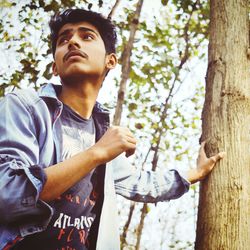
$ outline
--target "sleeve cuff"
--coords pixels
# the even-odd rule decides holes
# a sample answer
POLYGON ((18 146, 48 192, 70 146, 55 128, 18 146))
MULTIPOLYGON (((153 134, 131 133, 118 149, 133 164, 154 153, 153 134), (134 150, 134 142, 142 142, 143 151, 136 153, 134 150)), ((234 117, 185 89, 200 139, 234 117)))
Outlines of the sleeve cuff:
POLYGON ((44 169, 37 165, 34 165, 30 167, 29 170, 31 174, 39 180, 41 181, 42 185, 43 186, 47 180, 47 175, 45 173, 44 169))
POLYGON ((190 181, 188 179, 188 171, 182 170, 177 170, 177 171, 182 178, 187 182, 190 184, 188 185, 191 185, 190 181))

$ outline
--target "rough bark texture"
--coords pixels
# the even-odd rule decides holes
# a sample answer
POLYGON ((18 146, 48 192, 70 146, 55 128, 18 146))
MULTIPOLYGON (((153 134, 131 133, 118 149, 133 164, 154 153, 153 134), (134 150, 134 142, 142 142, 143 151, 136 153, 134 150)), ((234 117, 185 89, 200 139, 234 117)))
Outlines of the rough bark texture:
POLYGON ((249 6, 249 0, 210 0, 210 36, 208 66, 206 80, 206 90, 205 103, 202 116, 202 140, 208 140, 206 152, 210 155, 222 150, 226 150, 227 156, 216 167, 210 176, 201 185, 197 227, 197 235, 195 247, 196 250, 243 250, 250 249, 250 133, 250 63, 248 55, 249 43, 249 20, 248 16, 249 6))

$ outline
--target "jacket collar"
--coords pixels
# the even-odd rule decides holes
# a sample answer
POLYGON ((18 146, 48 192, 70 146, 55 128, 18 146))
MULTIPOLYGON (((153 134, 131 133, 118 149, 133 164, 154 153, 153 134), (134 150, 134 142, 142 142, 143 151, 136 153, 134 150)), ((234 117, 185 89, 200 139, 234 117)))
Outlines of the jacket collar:
MULTIPOLYGON (((62 86, 61 85, 57 85, 50 83, 47 84, 42 86, 38 91, 39 96, 42 98, 50 98, 52 99, 59 104, 63 104, 62 103, 58 98, 57 95, 61 90, 62 86)), ((96 113, 109 114, 109 110, 108 110, 102 105, 98 102, 96 102, 94 107, 93 109, 93 113, 96 113)))

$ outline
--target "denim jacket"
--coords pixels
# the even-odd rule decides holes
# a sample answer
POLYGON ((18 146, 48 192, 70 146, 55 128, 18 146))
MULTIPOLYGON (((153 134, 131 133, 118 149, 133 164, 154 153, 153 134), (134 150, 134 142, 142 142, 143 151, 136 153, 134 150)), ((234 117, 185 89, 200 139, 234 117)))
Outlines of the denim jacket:
MULTIPOLYGON (((39 199, 39 195, 46 181, 45 168, 61 161, 61 140, 60 128, 57 120, 61 113, 63 105, 57 97, 56 90, 61 87, 50 84, 43 86, 37 93, 33 90, 20 90, 7 94, 0 102, 0 249, 6 249, 28 235, 43 231, 52 218, 53 210, 49 204, 39 199)), ((168 170, 164 172, 140 171, 129 165, 128 161, 123 154, 104 166, 104 192, 98 224, 98 234, 95 249, 116 250, 120 249, 116 201, 116 194, 119 194, 131 200, 142 202, 154 202, 176 199, 189 190, 189 183, 175 170, 168 170)), ((93 113, 97 133, 100 138, 109 125, 109 113, 96 102, 93 113)))

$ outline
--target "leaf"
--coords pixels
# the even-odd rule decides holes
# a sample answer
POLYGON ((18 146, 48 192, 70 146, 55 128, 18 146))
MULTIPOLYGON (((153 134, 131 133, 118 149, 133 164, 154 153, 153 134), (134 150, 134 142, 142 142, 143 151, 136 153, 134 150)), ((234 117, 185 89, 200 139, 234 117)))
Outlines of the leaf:
POLYGON ((93 5, 91 2, 90 5, 89 3, 87 8, 89 9, 87 10, 91 10, 91 9, 93 5))
POLYGON ((9 8, 14 5, 17 5, 15 4, 14 4, 7 0, 1 0, 0 3, 0 8, 9 8))
POLYGON ((51 63, 47 64, 46 68, 43 74, 43 78, 44 76, 47 80, 51 79, 52 75, 51 69, 52 65, 52 61, 51 63))
POLYGON ((103 5, 103 0, 99 0, 99 4, 98 2, 99 7, 102 7, 103 5))
POLYGON ((162 5, 165 6, 168 4, 168 0, 161 0, 162 5))
POLYGON ((143 129, 145 125, 145 124, 140 123, 136 123, 135 126, 135 128, 139 129, 143 129))

